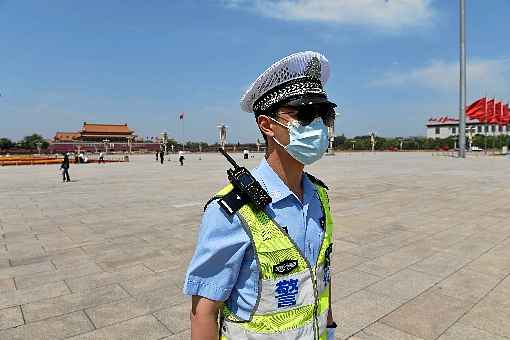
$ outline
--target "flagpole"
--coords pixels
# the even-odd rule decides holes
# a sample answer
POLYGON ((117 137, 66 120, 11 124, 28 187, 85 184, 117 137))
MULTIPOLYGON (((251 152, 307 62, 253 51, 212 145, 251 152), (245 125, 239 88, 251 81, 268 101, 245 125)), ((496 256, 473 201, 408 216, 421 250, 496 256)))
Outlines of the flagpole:
POLYGON ((184 151, 184 113, 182 113, 182 117, 183 117, 181 120, 181 133, 182 147, 182 151, 184 151))
POLYGON ((465 116, 466 100, 466 59, 465 36, 465 0, 460 0, 460 79, 459 112, 459 149, 458 158, 465 158, 466 154, 465 145, 465 136, 466 120, 465 116))
POLYGON ((484 153, 487 154, 487 136, 488 130, 487 119, 487 115, 488 105, 486 100, 485 111, 485 116, 484 133, 484 153))

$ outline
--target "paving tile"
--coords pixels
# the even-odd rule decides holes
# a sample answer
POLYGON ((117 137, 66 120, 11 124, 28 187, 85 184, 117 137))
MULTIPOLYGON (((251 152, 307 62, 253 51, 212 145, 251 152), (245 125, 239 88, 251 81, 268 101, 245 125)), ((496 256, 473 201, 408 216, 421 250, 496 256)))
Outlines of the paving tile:
POLYGON ((439 277, 444 278, 463 267, 472 260, 471 259, 443 252, 440 252, 417 263, 409 267, 410 269, 425 273, 439 277))
POLYGON ((16 284, 18 288, 23 288, 39 286, 43 284, 60 281, 67 279, 79 277, 94 273, 100 272, 103 270, 94 263, 88 263, 78 266, 73 266, 65 267, 48 272, 39 273, 30 275, 16 276, 16 284))
POLYGON ((466 265, 465 269, 496 276, 503 278, 510 274, 510 255, 506 255, 501 253, 495 252, 490 252, 483 255, 477 259, 467 265, 466 265))
POLYGON ((189 319, 190 314, 191 302, 186 302, 188 303, 178 305, 155 312, 153 315, 161 322, 174 334, 182 333, 183 332, 191 327, 189 319))
POLYGON ((19 306, 15 306, 13 307, 6 308, 4 309, 0 309, 0 330, 4 330, 5 329, 19 326, 24 324, 24 321, 22 316, 20 307, 19 306))
POLYGON ((480 340, 484 339, 491 340, 507 340, 507 337, 502 337, 474 327, 461 323, 456 323, 450 328, 442 335, 437 340, 480 340))
POLYGON ((70 338, 70 340, 152 340, 150 339, 158 340, 170 334, 170 331, 165 327, 152 315, 148 315, 129 320, 121 323, 103 328, 84 334, 70 338))
POLYGON ((455 244, 445 250, 445 252, 451 253, 460 256, 471 259, 475 259, 484 253, 495 247, 494 243, 486 240, 482 240, 478 237, 474 236, 470 236, 455 244))
POLYGON ((505 337, 510 337, 510 299, 507 291, 500 291, 494 290, 487 295, 482 301, 473 307, 466 316, 462 317, 462 322, 466 324, 493 334, 505 337))
POLYGON ((462 269, 437 284, 441 294, 464 300, 468 300, 476 302, 495 287, 500 282, 500 278, 493 276, 480 273, 463 269, 462 269))
POLYGON ((333 282, 331 290, 332 297, 332 301, 336 301, 340 299, 358 291, 372 284, 373 283, 381 280, 381 278, 377 276, 362 272, 355 269, 350 269, 333 275, 333 282))
POLYGON ((349 339, 350 340, 356 340, 354 339, 363 340, 423 340, 423 339, 407 333, 401 331, 389 326, 382 323, 377 322, 372 325, 366 328, 349 339))
POLYGON ((26 320, 30 322, 60 315, 111 302, 120 300, 127 297, 127 293, 122 288, 117 285, 112 286, 101 287, 94 290, 78 293, 65 295, 49 299, 47 299, 23 305, 22 307, 26 320))
POLYGON ((0 339, 5 340, 61 340, 75 335, 93 330, 93 327, 83 312, 80 311, 55 318, 52 318, 33 323, 29 323, 18 327, 0 331, 0 339))
POLYGON ((191 331, 189 330, 167 337, 166 337, 160 340, 187 340, 191 339, 191 331))
POLYGON ((13 267, 9 267, 0 269, 0 279, 6 279, 11 278, 16 276, 27 275, 31 275, 36 273, 47 272, 54 272, 54 267, 48 262, 44 262, 42 263, 37 263, 17 266, 13 267))
POLYGON ((386 315, 400 306, 403 302, 390 297, 363 290, 338 301, 332 306, 333 316, 339 326, 336 331, 336 335, 342 338, 346 338, 358 332, 386 315))
POLYGON ((35 263, 39 263, 47 261, 51 262, 55 265, 59 264, 63 261, 74 262, 81 257, 82 257, 86 254, 79 248, 73 248, 62 251, 52 252, 47 254, 43 256, 30 257, 14 259, 11 259, 11 262, 14 266, 19 265, 35 263))
POLYGON ((27 303, 40 300, 45 299, 56 297, 70 293, 68 288, 64 282, 60 281, 32 288, 13 290, 2 291, 0 295, 0 308, 3 308, 27 303))
POLYGON ((435 339, 439 336, 452 325, 465 313, 472 307, 472 303, 439 294, 436 289, 432 289, 413 300, 407 303, 395 311, 381 319, 381 322, 392 327, 424 339, 435 339))
POLYGON ((439 278, 426 274, 407 269, 405 269, 387 278, 369 286, 367 290, 380 294, 390 296, 399 300, 408 300, 420 294, 431 287, 439 281, 439 278))
POLYGON ((344 271, 369 260, 369 259, 359 256, 351 254, 345 251, 334 251, 331 257, 331 270, 333 274, 344 271))
POLYGON ((130 298, 115 302, 103 304, 99 306, 87 309, 87 313, 90 317, 96 327, 99 328, 139 316, 151 313, 168 307, 182 304, 189 299, 180 293, 176 295, 163 288, 164 289, 155 290, 139 295, 134 298, 130 298))
POLYGON ((139 277, 143 277, 152 273, 150 270, 142 265, 137 265, 133 267, 123 268, 117 271, 111 272, 104 272, 81 276, 73 279, 67 279, 66 282, 70 289, 74 292, 100 287, 133 279, 139 277))
POLYGON ((180 273, 170 272, 164 272, 146 276, 146 277, 134 279, 121 283, 121 285, 129 294, 134 296, 154 290, 165 288, 171 293, 178 294, 182 291, 182 287, 184 280, 184 275, 178 274, 180 273))
POLYGON ((389 276, 426 258, 434 254, 436 252, 430 247, 425 247, 418 245, 412 245, 400 249, 396 251, 385 254, 373 260, 364 263, 356 267, 356 269, 380 276, 389 276))
POLYGON ((9 279, 0 279, 0 292, 4 290, 10 290, 15 289, 15 287, 14 280, 11 278, 7 278, 9 279))

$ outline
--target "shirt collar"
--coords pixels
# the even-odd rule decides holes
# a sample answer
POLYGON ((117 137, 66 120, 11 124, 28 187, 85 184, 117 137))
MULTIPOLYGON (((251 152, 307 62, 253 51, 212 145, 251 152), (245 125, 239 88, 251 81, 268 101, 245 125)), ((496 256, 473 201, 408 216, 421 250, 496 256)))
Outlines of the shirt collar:
MULTIPOLYGON (((263 158, 258 167, 254 169, 253 176, 258 180, 268 193, 272 199, 272 203, 275 203, 294 194, 275 172, 270 166, 265 158, 263 158)), ((313 184, 305 173, 303 173, 302 186, 303 184, 304 196, 303 203, 309 202, 312 198, 315 192, 315 188, 313 184)))

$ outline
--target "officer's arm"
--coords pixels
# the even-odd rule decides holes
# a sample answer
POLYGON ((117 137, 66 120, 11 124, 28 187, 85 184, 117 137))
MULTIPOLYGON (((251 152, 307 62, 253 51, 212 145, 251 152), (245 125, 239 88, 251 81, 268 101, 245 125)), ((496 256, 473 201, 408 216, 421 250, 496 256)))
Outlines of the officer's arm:
POLYGON ((210 300, 201 296, 193 295, 192 298, 192 309, 190 314, 191 324, 191 340, 218 340, 218 323, 217 318, 222 302, 210 300))

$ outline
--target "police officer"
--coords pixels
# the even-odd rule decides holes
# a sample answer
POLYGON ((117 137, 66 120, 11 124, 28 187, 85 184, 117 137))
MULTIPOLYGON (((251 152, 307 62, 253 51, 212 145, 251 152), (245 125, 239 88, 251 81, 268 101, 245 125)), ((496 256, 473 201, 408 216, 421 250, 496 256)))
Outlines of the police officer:
POLYGON ((275 63, 256 79, 241 99, 242 110, 255 113, 256 122, 267 144, 266 156, 252 173, 273 200, 262 210, 247 202, 232 215, 217 202, 232 190, 231 184, 219 192, 206 207, 196 248, 185 278, 184 293, 192 296, 191 325, 192 340, 295 339, 333 339, 336 326, 331 311, 330 258, 332 247, 332 223, 326 185, 304 171, 304 167, 320 159, 327 149, 328 143, 327 129, 334 121, 336 105, 328 100, 324 87, 329 75, 329 63, 320 53, 307 51, 293 54, 275 63))

